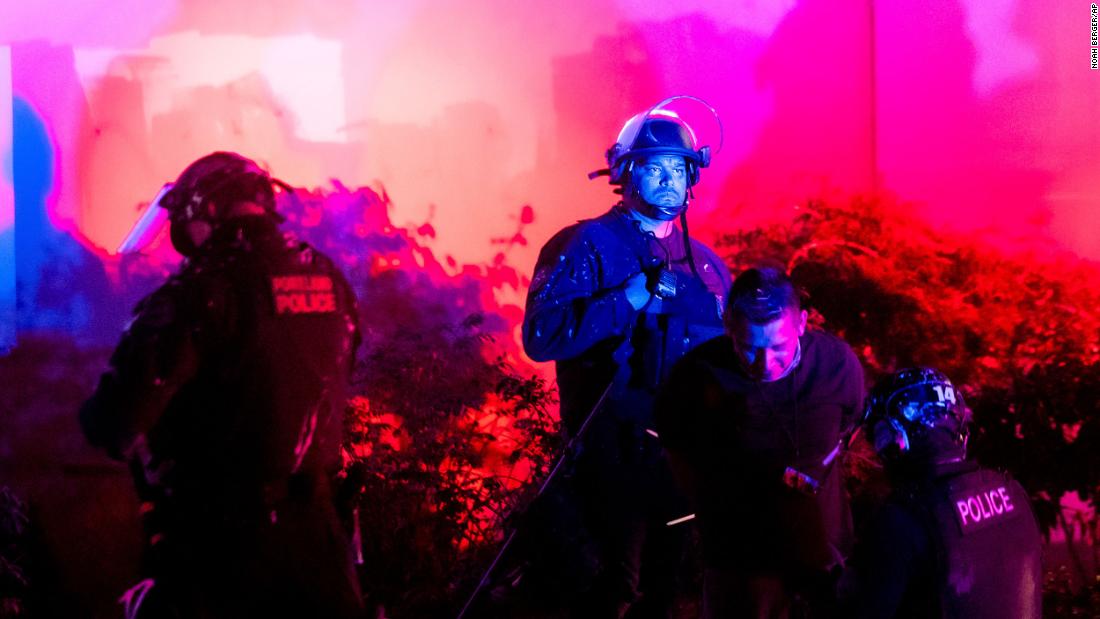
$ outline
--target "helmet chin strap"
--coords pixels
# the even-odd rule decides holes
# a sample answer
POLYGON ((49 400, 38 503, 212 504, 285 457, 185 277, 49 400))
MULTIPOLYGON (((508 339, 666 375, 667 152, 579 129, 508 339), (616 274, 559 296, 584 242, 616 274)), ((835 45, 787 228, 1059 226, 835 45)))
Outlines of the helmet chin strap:
POLYGON ((686 258, 687 258, 692 272, 696 278, 700 278, 697 270, 692 250, 688 228, 687 212, 689 201, 694 198, 693 192, 691 186, 688 186, 685 200, 680 212, 680 219, 683 237, 683 242, 686 258))
MULTIPOLYGON (((695 277, 700 278, 695 262, 691 246, 686 213, 690 202, 694 197, 692 187, 688 186, 684 201, 679 208, 678 216, 680 221, 682 234, 682 242, 686 257, 691 270, 695 277)), ((643 199, 636 186, 631 183, 629 193, 626 197, 635 205, 642 207, 643 214, 654 219, 658 219, 650 214, 660 208, 643 199)))
POLYGON ((629 206, 640 212, 644 215, 652 219, 660 221, 671 221, 685 212, 689 203, 689 198, 686 194, 684 201, 678 208, 678 212, 671 219, 665 220, 654 215, 661 211, 661 207, 645 200, 635 186, 631 185, 630 191, 627 196, 629 206))

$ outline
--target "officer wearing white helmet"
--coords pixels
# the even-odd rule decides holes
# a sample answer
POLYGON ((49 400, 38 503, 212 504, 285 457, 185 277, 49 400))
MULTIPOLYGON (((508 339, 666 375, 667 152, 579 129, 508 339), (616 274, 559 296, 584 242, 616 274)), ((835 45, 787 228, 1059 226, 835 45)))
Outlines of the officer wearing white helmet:
POLYGON ((714 110, 694 97, 673 97, 631 118, 607 153, 608 168, 591 176, 607 175, 622 199, 606 213, 567 227, 552 238, 541 250, 527 300, 523 332, 526 353, 537 361, 556 361, 563 424, 567 434, 576 435, 590 416, 573 477, 584 523, 598 546, 599 574, 576 606, 578 615, 592 617, 669 616, 674 598, 686 527, 669 527, 665 524, 687 510, 674 484, 653 429, 653 400, 656 389, 671 367, 685 352, 722 332, 721 314, 730 279, 727 267, 710 248, 688 236, 685 217, 692 189, 710 160, 710 146, 702 143, 681 112, 690 107, 717 125, 714 110))

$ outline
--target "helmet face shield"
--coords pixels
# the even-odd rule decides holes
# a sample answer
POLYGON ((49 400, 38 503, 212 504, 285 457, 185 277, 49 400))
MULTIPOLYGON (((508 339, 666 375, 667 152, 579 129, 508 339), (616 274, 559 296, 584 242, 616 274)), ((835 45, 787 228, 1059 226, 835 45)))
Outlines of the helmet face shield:
POLYGON ((205 223, 212 230, 223 221, 234 216, 234 207, 244 202, 260 205, 266 215, 280 222, 282 218, 275 210, 275 186, 292 193, 293 189, 281 181, 273 178, 254 161, 236 153, 216 152, 200 158, 186 167, 175 182, 165 184, 144 211, 118 249, 119 253, 130 254, 139 253, 150 247, 161 234, 166 226, 170 226, 170 237, 174 248, 183 255, 190 256, 197 251, 188 229, 191 222, 205 223))
POLYGON ((117 249, 117 253, 124 254, 137 254, 147 250, 163 232, 169 219, 169 212, 162 204, 164 198, 173 187, 173 183, 166 183, 146 207, 117 249))
POLYGON ((163 200, 164 207, 172 213, 173 220, 219 220, 228 217, 228 210, 237 202, 243 201, 254 202, 274 214, 274 195, 272 187, 275 180, 255 162, 236 153, 216 152, 196 160, 183 171, 163 200))
POLYGON ((912 386, 896 393, 888 405, 893 408, 891 417, 904 419, 910 422, 931 426, 936 425, 938 419, 951 413, 951 408, 958 402, 953 385, 942 383, 930 384, 926 383, 912 386))
POLYGON ((608 169, 599 173, 608 174, 612 185, 622 185, 628 177, 634 163, 639 159, 653 155, 674 155, 683 157, 689 167, 688 185, 692 186, 698 182, 700 169, 709 166, 711 155, 711 143, 716 142, 720 151, 723 138, 721 123, 714 109, 701 99, 691 96, 681 95, 663 100, 644 112, 637 114, 625 123, 615 142, 606 152, 608 169), (700 127, 710 129, 705 137, 700 135, 700 127))
POLYGON ((949 438, 956 447, 965 449, 971 413, 949 378, 933 368, 913 368, 899 371, 880 380, 868 399, 863 422, 873 428, 875 448, 882 456, 908 452, 914 446, 914 442, 928 443, 932 434, 937 433, 949 438))
MULTIPOLYGON (((703 158, 709 165, 709 151, 700 152, 701 147, 697 143, 694 132, 678 116, 659 111, 648 116, 638 115, 628 121, 612 149, 615 150, 615 164, 625 159, 637 160, 652 155, 674 155, 681 156, 703 167, 703 158)), ((608 165, 613 165, 610 157, 608 165)))

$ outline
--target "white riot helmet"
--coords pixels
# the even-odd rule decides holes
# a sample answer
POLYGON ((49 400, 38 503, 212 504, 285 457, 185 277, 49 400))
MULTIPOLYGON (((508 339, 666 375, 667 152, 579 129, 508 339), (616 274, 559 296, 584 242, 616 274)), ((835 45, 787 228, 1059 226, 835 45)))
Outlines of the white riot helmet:
POLYGON ((718 145, 716 151, 721 149, 723 136, 721 123, 715 110, 703 100, 689 95, 678 95, 661 101, 647 110, 631 117, 624 125, 615 142, 606 152, 607 168, 591 173, 590 178, 607 174, 611 185, 622 185, 627 181, 636 161, 652 155, 675 155, 684 157, 688 167, 688 186, 694 186, 699 180, 699 170, 710 165, 712 150, 708 142, 700 137, 692 125, 709 118, 717 128, 718 145))

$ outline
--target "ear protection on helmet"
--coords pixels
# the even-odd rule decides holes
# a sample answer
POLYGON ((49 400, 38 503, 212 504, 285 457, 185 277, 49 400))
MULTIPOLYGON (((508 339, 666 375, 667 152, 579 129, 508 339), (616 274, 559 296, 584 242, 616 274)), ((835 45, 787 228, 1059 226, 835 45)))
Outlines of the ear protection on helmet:
POLYGON ((894 453, 904 453, 909 451, 910 447, 908 433, 896 420, 884 419, 874 423, 872 439, 875 450, 879 454, 894 453))

